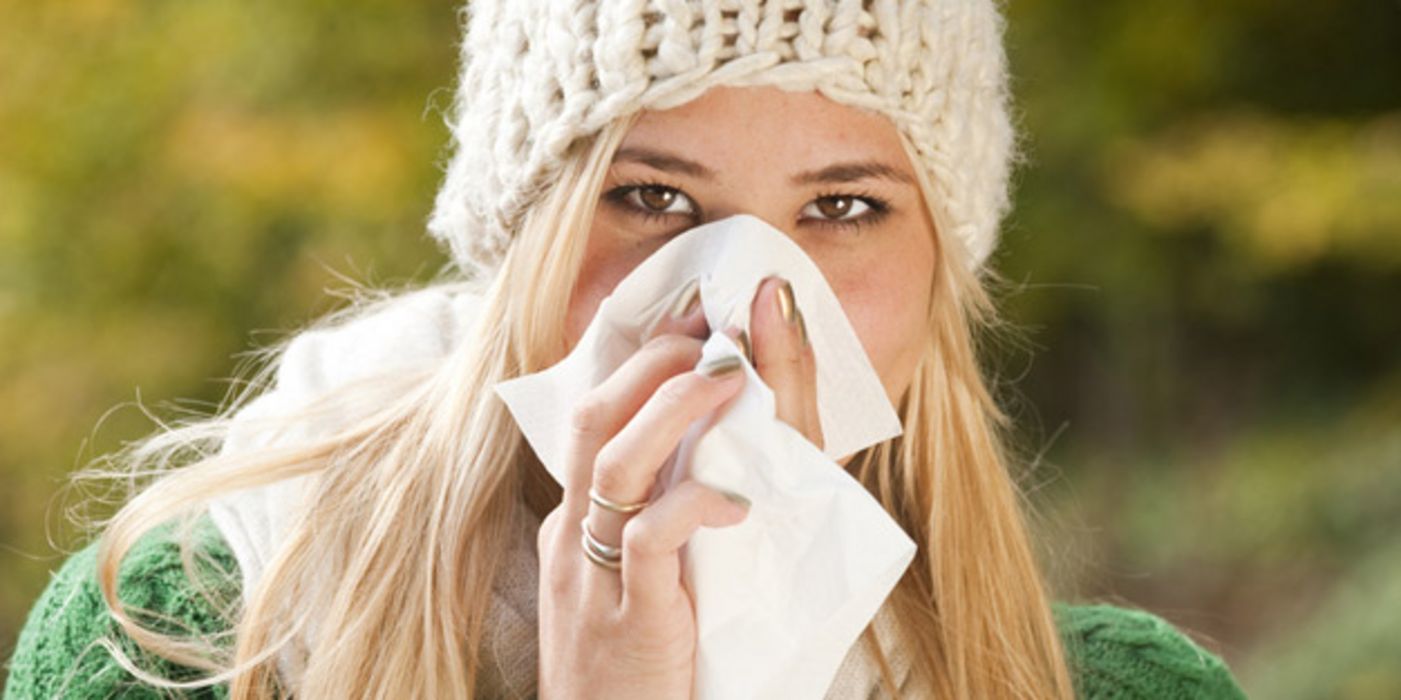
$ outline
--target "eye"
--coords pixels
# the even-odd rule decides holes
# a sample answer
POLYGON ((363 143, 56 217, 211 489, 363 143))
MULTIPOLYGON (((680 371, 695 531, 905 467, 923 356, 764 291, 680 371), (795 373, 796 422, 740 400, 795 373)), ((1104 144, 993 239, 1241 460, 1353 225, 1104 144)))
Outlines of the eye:
POLYGON ((886 201, 873 196, 849 194, 827 194, 817 198, 802 210, 802 214, 816 225, 849 230, 855 232, 865 226, 876 224, 889 213, 890 207, 886 201))
POLYGON ((626 185, 616 188, 608 193, 608 199, 620 204, 632 212, 647 218, 662 218, 672 216, 692 216, 698 211, 691 199, 678 189, 654 183, 626 185))
POLYGON ((803 214, 820 219, 839 221, 858 218, 867 211, 875 211, 874 207, 861 198, 849 195, 833 195, 818 198, 803 210, 803 214))

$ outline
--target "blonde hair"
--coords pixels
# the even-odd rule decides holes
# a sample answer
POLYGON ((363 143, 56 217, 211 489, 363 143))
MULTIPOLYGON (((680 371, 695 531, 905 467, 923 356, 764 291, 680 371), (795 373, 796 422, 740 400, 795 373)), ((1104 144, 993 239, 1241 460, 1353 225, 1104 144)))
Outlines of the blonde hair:
MULTIPOLYGON (((149 479, 103 528, 98 553, 99 588, 121 630, 146 651, 210 674, 201 680, 177 682, 145 672, 109 640, 104 644, 130 673, 151 685, 175 689, 229 683, 231 697, 475 697, 493 577, 503 564, 522 503, 540 517, 559 504, 561 489, 535 459, 491 384, 543 369, 565 355, 564 316, 608 165, 636 113, 573 147, 563 175, 539 197, 492 280, 446 282, 483 293, 476 335, 431 366, 346 385, 302 413, 267 424, 272 431, 334 407, 358 406, 353 418, 329 434, 223 455, 218 450, 236 414, 266 383, 285 343, 268 351, 249 388, 210 417, 168 427, 115 455, 119 468, 89 470, 79 478, 149 479), (232 602, 206 591, 230 624, 226 635, 171 635, 142 625, 143 612, 122 606, 116 595, 119 564, 141 536, 180 513, 182 556, 193 583, 202 589, 188 525, 219 495, 300 475, 312 475, 313 494, 257 585, 232 602)), ((852 470, 918 544, 918 555, 888 600, 898 621, 898 643, 911 660, 910 694, 946 697, 1073 698, 1072 682, 1023 514, 1022 495, 1008 471, 1002 432, 1008 423, 988 390, 975 351, 974 330, 990 327, 996 315, 982 281, 964 265, 960 246, 945 234, 927 177, 917 167, 938 250, 930 307, 930 342, 900 407, 904 436, 862 451, 852 463, 852 470)), ((383 293, 360 299, 317 325, 329 325, 371 313, 394 298, 383 293)), ((862 637, 878 660, 885 690, 899 696, 886 655, 870 626, 862 637)))

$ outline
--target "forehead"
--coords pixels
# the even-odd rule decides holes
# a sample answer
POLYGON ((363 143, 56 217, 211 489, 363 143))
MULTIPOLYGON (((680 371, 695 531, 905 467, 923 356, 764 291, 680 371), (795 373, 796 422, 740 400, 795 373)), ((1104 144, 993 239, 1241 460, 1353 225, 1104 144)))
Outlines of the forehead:
POLYGON ((671 150, 712 154, 719 157, 767 154, 790 157, 884 156, 895 164, 908 165, 896 128, 884 115, 834 101, 816 91, 790 92, 774 86, 716 86, 683 105, 665 110, 645 110, 625 136, 621 146, 665 147, 671 150))

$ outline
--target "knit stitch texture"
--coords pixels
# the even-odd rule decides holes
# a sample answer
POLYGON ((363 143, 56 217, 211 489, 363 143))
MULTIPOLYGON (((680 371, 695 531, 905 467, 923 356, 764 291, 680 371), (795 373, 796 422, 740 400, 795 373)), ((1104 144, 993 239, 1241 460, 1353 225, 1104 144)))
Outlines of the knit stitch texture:
POLYGON ((453 153, 426 227, 466 272, 493 271, 526 213, 556 178, 573 145, 617 118, 645 109, 663 110, 681 105, 714 86, 774 86, 787 91, 817 91, 833 101, 884 115, 912 142, 934 189, 935 223, 966 249, 952 253, 972 269, 981 265, 995 246, 999 223, 1009 204, 1008 179, 1016 141, 1009 116, 1006 59, 1002 45, 1003 21, 993 0, 472 0, 461 9, 464 31, 456 96, 446 122, 452 133, 453 153))
MULTIPOLYGON (((48 698, 164 698, 173 694, 146 686, 116 662, 99 641, 110 638, 143 669, 173 680, 192 680, 202 676, 199 671, 177 665, 139 648, 112 620, 96 583, 96 541, 66 559, 30 612, 9 665, 4 700, 48 698)), ((147 626, 169 634, 214 634, 228 629, 214 605, 200 594, 185 573, 174 528, 167 524, 144 536, 128 554, 118 576, 118 596, 129 609, 141 609, 166 617, 160 624, 139 617, 147 626)), ((197 558, 200 581, 215 592, 214 601, 236 601, 239 595, 237 563, 208 517, 196 521, 194 536, 202 556, 197 558)), ((227 687, 216 687, 187 692, 186 697, 227 698, 227 687)))
MULTIPOLYGON (((1161 618, 1149 613, 1106 605, 1074 605, 1058 602, 1054 607, 1059 628, 1069 650, 1079 697, 1092 700, 1205 699, 1233 700, 1245 697, 1221 659, 1203 649, 1161 618)), ((3 700, 28 700, 36 698, 162 698, 170 695, 137 683, 95 640, 110 636, 130 653, 137 648, 111 621, 95 584, 95 542, 69 558, 55 575, 29 615, 12 660, 3 700)), ((123 564, 119 587, 121 600, 170 616, 173 621, 205 634, 227 629, 215 608, 197 594, 182 570, 178 544, 170 527, 162 527, 142 538, 123 564)), ((195 542, 216 564, 207 571, 220 573, 219 596, 236 595, 238 577, 235 560, 208 519, 199 520, 195 532, 195 542)), ((143 667, 172 678, 191 679, 199 674, 150 655, 140 662, 143 667)), ((186 692, 193 698, 228 698, 226 685, 186 692)))

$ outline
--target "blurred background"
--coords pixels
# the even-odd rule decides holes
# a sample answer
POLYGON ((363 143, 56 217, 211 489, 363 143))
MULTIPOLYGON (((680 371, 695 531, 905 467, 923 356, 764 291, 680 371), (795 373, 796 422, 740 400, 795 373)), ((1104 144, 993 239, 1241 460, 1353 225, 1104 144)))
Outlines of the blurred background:
MULTIPOLYGON (((1001 344, 991 357, 1029 465, 1025 474, 1061 598, 1104 600, 1153 610, 1225 658, 1252 697, 1401 698, 1401 389, 1401 3, 1389 0, 1312 3, 1253 0, 1020 0, 1007 4, 1009 49, 1026 160, 1019 172, 1016 207, 994 262, 1009 281, 1000 298, 1022 341, 1001 344)), ((65 525, 67 473, 156 427, 136 401, 160 417, 210 409, 223 397, 240 354, 343 304, 327 288, 405 284, 428 279, 446 260, 422 231, 443 164, 458 39, 454 2, 214 0, 0 0, 0 658, 7 658, 30 606, 81 533, 65 525)))

